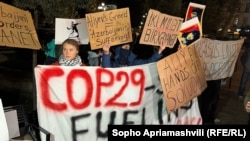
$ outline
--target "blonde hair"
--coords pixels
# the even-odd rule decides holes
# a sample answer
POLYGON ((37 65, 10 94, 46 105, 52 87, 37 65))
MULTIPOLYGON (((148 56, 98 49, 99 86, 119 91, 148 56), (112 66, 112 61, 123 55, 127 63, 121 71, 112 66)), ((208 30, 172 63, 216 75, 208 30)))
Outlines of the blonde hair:
POLYGON ((72 45, 79 51, 79 44, 76 40, 72 39, 66 39, 62 44, 62 48, 63 46, 63 45, 67 43, 67 44, 71 44, 72 45))

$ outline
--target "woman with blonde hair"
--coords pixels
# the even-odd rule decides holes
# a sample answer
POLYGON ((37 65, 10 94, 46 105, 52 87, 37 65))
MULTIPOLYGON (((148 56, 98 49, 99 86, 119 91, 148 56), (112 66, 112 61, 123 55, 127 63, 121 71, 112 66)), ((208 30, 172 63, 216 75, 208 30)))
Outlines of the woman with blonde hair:
POLYGON ((72 39, 66 39, 62 44, 62 54, 60 55, 58 60, 51 65, 69 66, 86 66, 82 61, 81 57, 78 55, 79 51, 79 44, 76 40, 72 39))

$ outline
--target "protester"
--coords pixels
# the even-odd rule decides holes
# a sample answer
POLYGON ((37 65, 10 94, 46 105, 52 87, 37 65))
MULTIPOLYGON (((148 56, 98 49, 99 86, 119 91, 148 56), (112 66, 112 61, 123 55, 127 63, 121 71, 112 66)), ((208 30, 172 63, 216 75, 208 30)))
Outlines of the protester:
MULTIPOLYGON (((134 53, 131 48, 131 43, 128 43, 121 45, 115 47, 115 50, 112 54, 110 51, 110 47, 108 43, 105 43, 103 47, 102 63, 102 67, 106 68, 109 67, 113 67, 111 68, 118 67, 127 66, 131 66, 145 64, 154 62, 158 60, 162 57, 162 53, 165 48, 166 48, 166 44, 164 43, 161 44, 157 52, 154 52, 150 57, 146 59, 142 59, 137 56, 139 55, 134 54, 134 53), (112 55, 114 56, 112 59, 112 55)), ((135 46, 143 48, 149 47, 150 46, 144 45, 139 45, 139 43, 134 45, 135 46)))
POLYGON ((240 59, 241 62, 243 66, 243 72, 241 77, 240 84, 238 90, 238 96, 239 100, 242 100, 240 101, 244 100, 244 94, 246 87, 247 84, 250 77, 250 47, 247 47, 250 45, 246 45, 246 48, 245 46, 244 51, 240 59))
POLYGON ((199 101, 200 111, 202 117, 203 123, 204 125, 209 124, 214 124, 218 122, 220 122, 220 120, 216 118, 216 111, 218 104, 219 97, 221 85, 221 80, 219 79, 217 80, 211 80, 207 81, 207 87, 201 94, 198 98, 199 101))
POLYGON ((88 62, 89 66, 100 66, 101 64, 101 62, 102 50, 98 49, 96 50, 88 51, 87 54, 88 52, 88 56, 87 59, 88 57, 88 62))
POLYGON ((248 111, 248 117, 249 115, 248 122, 249 126, 250 124, 250 92, 249 90, 245 98, 244 99, 244 106, 247 113, 248 111))
POLYGON ((53 37, 50 42, 46 43, 45 54, 46 57, 44 63, 45 65, 49 65, 57 61, 56 50, 55 40, 53 37))
POLYGON ((62 44, 62 53, 57 61, 52 64, 53 65, 70 66, 85 66, 85 65, 82 61, 81 57, 78 55, 79 51, 79 45, 77 41, 73 39, 66 39, 62 44))

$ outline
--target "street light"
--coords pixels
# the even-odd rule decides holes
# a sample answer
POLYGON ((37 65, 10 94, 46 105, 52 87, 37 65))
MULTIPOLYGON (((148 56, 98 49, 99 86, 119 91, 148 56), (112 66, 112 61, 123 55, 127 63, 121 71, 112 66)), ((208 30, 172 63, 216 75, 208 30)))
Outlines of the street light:
POLYGON ((117 6, 113 4, 106 5, 103 1, 98 7, 97 9, 103 11, 115 9, 117 9, 117 6))
POLYGON ((101 5, 98 6, 98 10, 102 10, 105 11, 106 10, 105 5, 104 1, 103 3, 102 1, 101 5))

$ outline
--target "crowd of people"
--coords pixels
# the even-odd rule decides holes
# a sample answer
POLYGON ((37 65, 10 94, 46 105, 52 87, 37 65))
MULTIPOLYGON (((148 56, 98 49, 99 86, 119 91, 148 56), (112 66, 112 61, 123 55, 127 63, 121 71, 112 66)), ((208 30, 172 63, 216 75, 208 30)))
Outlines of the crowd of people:
MULTIPOLYGON (((103 48, 94 50, 90 50, 90 44, 84 46, 80 45, 79 42, 73 39, 67 39, 62 43, 60 53, 58 53, 58 49, 56 49, 54 38, 49 41, 46 45, 47 49, 45 51, 46 58, 44 64, 49 65, 74 66, 100 66, 106 68, 112 68, 130 66, 145 64, 155 62, 177 51, 179 47, 178 43, 172 48, 168 48, 164 42, 158 47, 149 45, 144 45, 139 43, 140 36, 135 36, 132 42, 118 45, 114 46, 110 46, 108 42, 103 44, 103 48)), ((220 90, 221 86, 221 79, 216 80, 211 80, 207 81, 207 88, 200 94, 198 98, 202 120, 204 125, 209 124, 214 124, 220 121, 216 116, 216 112, 219 99, 220 90)), ((245 108, 246 112, 250 113, 250 91, 248 93, 244 100, 244 96, 245 88, 247 84, 250 74, 248 70, 250 65, 250 55, 247 54, 242 62, 244 67, 244 69, 241 80, 238 92, 239 100, 244 101, 245 108)), ((250 115, 249 113, 249 123, 250 125, 250 115)))
POLYGON ((66 66, 74 66, 73 63, 62 63, 66 60, 73 62, 77 60, 81 61, 81 62, 87 66, 101 66, 105 68, 107 67, 111 68, 127 66, 131 66, 150 63, 155 62, 167 55, 176 51, 176 47, 174 48, 167 48, 165 43, 163 41, 159 47, 148 45, 139 44, 139 40, 140 36, 135 36, 133 42, 131 42, 114 46, 110 46, 108 42, 103 44, 103 49, 90 50, 90 44, 86 45, 80 45, 79 42, 73 39, 69 38, 64 41, 61 46, 62 48, 58 50, 58 45, 55 44, 55 39, 53 38, 46 44, 45 53, 46 58, 43 64, 47 65, 56 64, 66 66), (70 58, 65 58, 72 52, 75 47, 74 56, 70 58), (68 47, 71 46, 71 48, 68 47))

